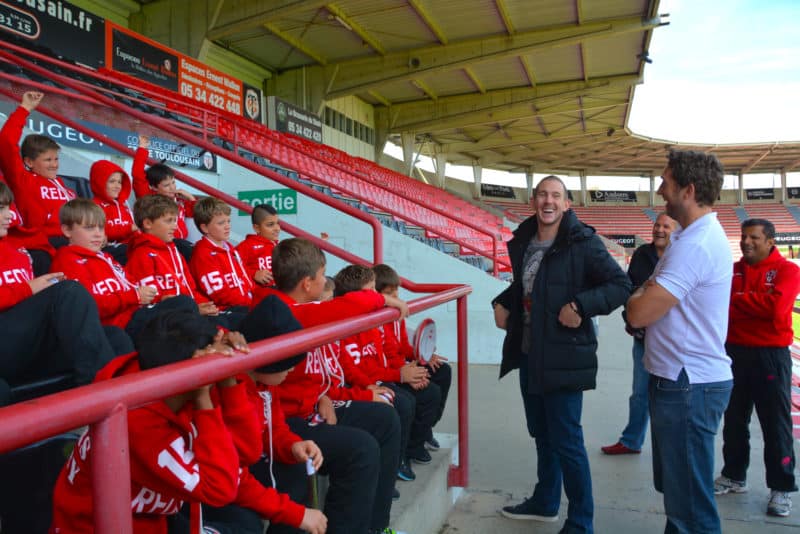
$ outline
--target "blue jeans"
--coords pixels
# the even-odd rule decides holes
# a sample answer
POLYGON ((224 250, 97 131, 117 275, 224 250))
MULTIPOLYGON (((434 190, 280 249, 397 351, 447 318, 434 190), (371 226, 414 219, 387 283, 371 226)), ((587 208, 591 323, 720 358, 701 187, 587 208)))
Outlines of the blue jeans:
POLYGON ((732 380, 710 383, 690 384, 686 373, 683 369, 675 382, 655 375, 650 379, 649 392, 653 457, 653 472, 655 489, 664 494, 664 505, 667 518, 665 533, 705 534, 722 532, 713 490, 714 470, 714 442, 721 418, 727 406, 732 388, 732 380))
POLYGON ((644 346, 644 340, 634 338, 632 350, 633 364, 633 375, 632 392, 629 398, 629 417, 627 425, 623 431, 619 441, 628 448, 635 450, 641 450, 645 437, 649 420, 648 401, 648 387, 650 376, 643 364, 644 346))
POLYGON ((535 440, 537 452, 537 480, 532 499, 543 515, 555 515, 559 511, 562 483, 569 502, 566 526, 577 532, 593 533, 593 504, 591 475, 580 422, 582 410, 582 392, 560 391, 543 394, 532 394, 528 392, 528 380, 527 357, 523 355, 523 362, 520 368, 520 385, 529 433, 535 440))

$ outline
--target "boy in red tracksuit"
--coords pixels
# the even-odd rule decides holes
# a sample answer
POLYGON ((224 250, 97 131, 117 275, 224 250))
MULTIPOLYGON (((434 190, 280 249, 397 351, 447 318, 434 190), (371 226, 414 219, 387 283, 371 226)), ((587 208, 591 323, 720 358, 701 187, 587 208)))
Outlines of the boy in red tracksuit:
MULTIPOLYGON (((413 349, 409 341, 404 318, 400 320, 384 324, 382 328, 383 350, 390 366, 395 367, 403 366, 408 362, 416 361, 413 349)), ((442 418, 452 380, 452 370, 445 357, 434 354, 428 362, 422 363, 427 369, 430 382, 438 387, 440 391, 440 403, 433 422, 432 427, 442 418)), ((400 282, 400 278, 397 272, 389 266, 384 264, 377 264, 372 269, 375 274, 375 289, 382 294, 398 297, 400 282)), ((436 451, 441 447, 430 429, 425 440, 425 449, 436 451)))
POLYGON ((0 167, 6 181, 13 191, 17 201, 17 206, 27 227, 44 233, 55 247, 65 244, 61 234, 58 213, 60 206, 77 195, 66 187, 58 176, 59 145, 49 137, 35 134, 26 136, 21 147, 17 147, 28 115, 39 105, 44 97, 44 93, 28 91, 23 94, 20 106, 11 114, 0 132, 0 167))
POLYGON ((109 244, 103 250, 112 255, 117 262, 124 265, 127 260, 127 243, 137 229, 133 219, 133 215, 127 203, 131 193, 131 181, 127 173, 119 166, 109 160, 99 160, 92 165, 90 171, 90 184, 93 195, 93 201, 105 212, 105 234, 109 244))
POLYGON ((229 242, 231 223, 230 214, 232 208, 220 200, 212 197, 204 197, 196 203, 194 214, 195 223, 204 237, 195 244, 190 264, 190 269, 194 279, 198 281, 200 292, 216 304, 220 310, 240 307, 247 311, 253 304, 253 283, 248 275, 236 249, 229 242))
MULTIPOLYGON (((212 395, 210 384, 128 412, 133 532, 166 534, 170 516, 175 516, 185 500, 190 506, 190 532, 201 532, 203 525, 245 533, 261 533, 261 519, 252 513, 297 526, 302 523, 303 509, 275 490, 262 487, 246 470, 240 468, 240 454, 248 454, 252 443, 258 443, 260 431, 259 421, 247 397, 246 384, 230 378, 218 382, 212 395), (227 515, 222 526, 204 517, 199 505, 222 506, 232 502, 247 509, 238 509, 227 515)), ((115 359, 98 374, 97 381, 139 372, 211 353, 230 353, 221 331, 195 312, 181 310, 167 312, 156 317, 145 326, 137 340, 138 352, 115 359)), ((91 444, 89 434, 84 433, 57 480, 54 492, 52 533, 92 533, 91 444)), ((180 517, 173 517, 176 524, 182 523, 180 517)))
POLYGON ((132 169, 133 187, 137 199, 152 194, 160 194, 168 197, 175 201, 178 207, 177 226, 174 235, 175 245, 188 262, 192 252, 192 244, 187 240, 189 236, 185 218, 193 216, 193 208, 196 201, 195 197, 186 190, 177 188, 174 171, 168 166, 161 163, 155 164, 144 170, 149 156, 150 141, 147 136, 139 134, 139 146, 135 153, 132 169))
MULTIPOLYGON (((15 198, 6 183, 0 182, 0 340, 0 383, 14 385, 28 381, 68 373, 73 374, 75 385, 90 383, 95 373, 115 355, 100 323, 96 306, 90 295, 76 282, 64 280, 64 273, 57 272, 34 277, 30 257, 25 249, 7 241, 6 235, 11 222, 10 206, 15 198)), ((0 405, 10 402, 10 398, 2 398, 0 405)))
POLYGON ((277 211, 270 204, 261 204, 254 207, 251 214, 251 218, 254 234, 248 234, 244 240, 237 245, 236 249, 240 256, 249 277, 254 284, 254 298, 257 303, 268 293, 267 288, 273 284, 272 269, 272 252, 279 239, 280 227, 277 211))
POLYGON ((198 310, 195 303, 188 295, 181 295, 164 300, 155 305, 151 304, 159 291, 154 285, 135 285, 127 277, 123 268, 100 249, 104 240, 105 215, 102 209, 90 200, 78 198, 70 201, 62 207, 60 215, 63 233, 70 242, 67 246, 59 248, 53 261, 52 270, 64 273, 67 279, 78 281, 89 291, 97 304, 101 322, 105 325, 123 328, 133 339, 141 327, 156 314, 168 309, 198 310))
MULTIPOLYGON (((394 391, 394 405, 398 412, 402 428, 401 457, 397 476, 402 480, 414 480, 416 476, 410 464, 411 458, 418 463, 429 463, 432 459, 424 449, 424 438, 430 430, 430 424, 439 402, 438 387, 428 388, 427 369, 413 363, 405 364, 398 368, 390 367, 382 348, 381 328, 373 328, 341 340, 340 360, 347 383, 365 388, 372 384, 388 387, 394 391)), ((370 268, 358 265, 351 265, 341 270, 334 278, 336 288, 333 295, 340 297, 359 290, 375 290, 375 275, 370 268)))
MULTIPOLYGON (((310 351, 303 362, 295 366, 278 389, 282 405, 290 426, 295 433, 318 444, 325 455, 327 466, 372 459, 379 464, 377 480, 357 480, 347 476, 346 468, 331 472, 331 486, 347 490, 328 492, 326 510, 341 509, 345 517, 358 517, 365 510, 371 510, 366 530, 339 530, 343 532, 383 532, 388 526, 400 449, 400 424, 396 411, 388 404, 392 391, 375 385, 372 390, 345 387, 342 371, 338 361, 338 343, 331 343, 310 351)), ((370 291, 354 292, 343 297, 325 302, 317 302, 325 285, 325 257, 320 249, 307 240, 294 238, 281 241, 273 251, 273 274, 276 287, 275 294, 284 301, 302 326, 306 328, 377 310, 388 304, 407 314, 405 302, 370 291)))
MULTIPOLYGON (((47 273, 50 269, 52 258, 55 250, 49 241, 47 235, 43 232, 25 225, 21 215, 14 202, 9 206, 11 221, 5 239, 7 243, 15 248, 25 248, 31 258, 33 266, 33 272, 35 276, 40 276, 47 273)), ((0 176, 0 183, 6 185, 0 176)))

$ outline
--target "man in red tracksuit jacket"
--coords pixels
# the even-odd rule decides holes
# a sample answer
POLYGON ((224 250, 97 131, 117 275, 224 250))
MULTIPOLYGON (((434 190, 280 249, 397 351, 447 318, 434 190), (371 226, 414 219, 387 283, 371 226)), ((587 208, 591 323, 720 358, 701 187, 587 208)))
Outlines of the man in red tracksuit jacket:
POLYGON ((96 305, 84 288, 74 281, 64 281, 64 273, 57 272, 34 277, 30 257, 25 249, 7 241, 6 236, 11 220, 10 206, 14 198, 8 186, 0 181, 0 337, 3 341, 0 345, 0 406, 9 402, 9 385, 71 372, 77 385, 90 383, 96 372, 116 355, 100 324, 96 305))
MULTIPOLYGON (((318 444, 325 456, 327 464, 368 461, 380 462, 377 480, 355 480, 346 476, 346 471, 337 469, 338 479, 331 471, 331 483, 338 491, 328 493, 328 499, 338 499, 338 507, 347 507, 346 514, 351 518, 366 510, 371 510, 367 531, 360 530, 352 532, 382 532, 388 528, 394 484, 400 452, 400 424, 395 410, 387 404, 392 391, 380 387, 370 390, 345 387, 342 371, 338 361, 338 343, 331 343, 309 352, 304 360, 297 365, 278 389, 282 405, 290 426, 295 433, 318 444)), ((325 286, 325 257, 321 250, 307 240, 294 238, 279 242, 273 252, 273 274, 276 286, 274 293, 284 301, 302 326, 306 328, 377 310, 388 304, 407 315, 407 306, 398 299, 387 298, 373 291, 354 292, 344 297, 325 302, 317 301, 325 286)))
POLYGON ((190 269, 194 279, 199 282, 199 290, 221 310, 240 307, 245 311, 258 301, 253 301, 253 290, 254 284, 247 274, 237 251, 228 241, 231 229, 230 207, 222 201, 213 197, 204 197, 195 204, 195 223, 204 237, 195 244, 190 263, 190 269))
POLYGON ((18 144, 24 126, 30 112, 38 106, 44 97, 43 93, 35 92, 25 92, 22 97, 21 105, 11 114, 0 132, 0 166, 5 180, 14 192, 17 206, 27 227, 44 232, 56 246, 63 244, 63 237, 60 230, 58 212, 62 205, 77 195, 57 177, 59 145, 47 136, 31 134, 24 139, 20 149, 18 144))
MULTIPOLYGON (((251 461, 260 449, 261 422, 247 396, 247 384, 228 377, 214 386, 205 386, 129 411, 128 418, 131 476, 131 506, 135 533, 160 533, 168 532, 168 516, 176 515, 185 500, 190 506, 190 533, 200 533, 204 521, 222 532, 254 534, 262 531, 261 519, 249 511, 274 521, 300 527, 305 509, 274 489, 263 487, 240 463, 242 456, 251 461), (233 510, 222 520, 207 519, 200 511, 200 505, 221 506, 232 502, 247 510, 233 510)), ((97 381, 131 374, 215 352, 231 352, 224 342, 222 332, 196 313, 180 310, 161 314, 145 326, 137 340, 139 352, 115 359, 98 374, 97 381)), ((52 531, 57 534, 92 532, 91 445, 89 434, 84 433, 56 482, 52 531)), ((181 525, 181 517, 172 520, 181 525)))
POLYGON ((90 184, 93 195, 93 201, 104 211, 106 220, 105 233, 108 243, 103 250, 112 255, 117 262, 124 265, 127 260, 127 243, 137 229, 132 212, 127 204, 131 191, 131 181, 127 173, 119 166, 109 160, 99 160, 92 165, 90 171, 90 184))
POLYGON ((791 398, 792 362, 789 347, 793 341, 792 312, 795 300, 800 290, 800 268, 783 257, 774 245, 775 227, 770 221, 763 219, 749 219, 742 224, 741 248, 743 257, 734 264, 726 350, 732 360, 733 390, 724 416, 723 437, 724 466, 721 475, 715 482, 715 494, 746 492, 746 473, 750 457, 749 424, 754 406, 763 432, 766 481, 771 493, 766 513, 784 517, 789 515, 792 503, 789 493, 797 490, 794 473, 795 464, 791 398))

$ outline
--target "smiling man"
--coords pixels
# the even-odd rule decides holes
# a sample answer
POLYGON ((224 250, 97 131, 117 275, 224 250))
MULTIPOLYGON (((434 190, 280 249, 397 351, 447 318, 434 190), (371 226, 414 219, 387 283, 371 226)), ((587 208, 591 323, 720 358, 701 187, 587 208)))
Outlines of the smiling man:
POLYGON ((732 257, 727 238, 712 208, 721 190, 724 170, 715 156, 693 151, 670 151, 659 192, 666 202, 665 211, 682 226, 672 233, 670 243, 649 280, 631 296, 626 307, 628 323, 635 328, 646 327, 644 364, 651 376, 649 387, 654 483, 656 490, 664 494, 667 533, 720 533, 721 527, 714 497, 714 439, 732 388, 731 363, 724 346, 727 329, 732 257))
POLYGON ((593 533, 593 501, 590 470, 581 428, 582 392, 595 388, 597 368, 597 340, 591 317, 607 314, 624 303, 630 292, 630 282, 593 229, 579 221, 570 207, 567 189, 561 179, 551 175, 542 179, 536 187, 533 200, 535 215, 522 222, 508 243, 514 278, 512 284, 493 300, 496 325, 506 330, 500 377, 516 368, 520 369, 519 379, 529 434, 535 439, 537 454, 537 482, 531 497, 517 505, 503 507, 501 514, 512 519, 554 522, 558 520, 562 483, 569 501, 567 519, 560 533, 593 533))
POLYGON ((723 437, 724 466, 721 475, 715 482, 715 494, 747 492, 746 473, 749 463, 749 424, 754 406, 763 432, 767 487, 771 490, 767 514, 784 517, 790 514, 792 503, 789 493, 797 490, 794 474, 795 460, 792 431, 791 404, 792 363, 789 347, 793 341, 792 312, 796 296, 800 290, 800 268, 782 256, 774 245, 775 227, 770 221, 763 219, 749 219, 743 223, 740 246, 744 256, 734 265, 726 349, 731 358, 734 381, 730 401, 724 416, 723 437))

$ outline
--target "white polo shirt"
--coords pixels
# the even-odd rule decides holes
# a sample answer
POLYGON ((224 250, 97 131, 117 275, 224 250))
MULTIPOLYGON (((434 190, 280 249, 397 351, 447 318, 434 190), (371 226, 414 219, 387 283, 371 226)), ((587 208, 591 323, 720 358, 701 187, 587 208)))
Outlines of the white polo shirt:
POLYGON ((724 346, 727 332, 733 261, 728 240, 714 212, 701 217, 684 229, 673 231, 670 242, 655 268, 652 278, 679 301, 659 320, 646 329, 644 365, 651 374, 675 381, 682 369, 686 370, 690 383, 708 383, 732 379, 731 363, 724 346))

